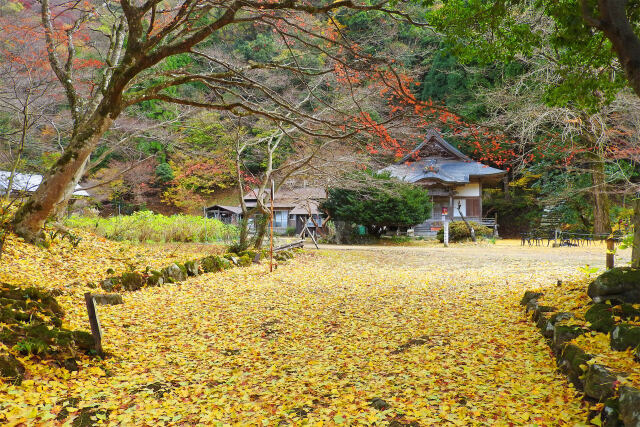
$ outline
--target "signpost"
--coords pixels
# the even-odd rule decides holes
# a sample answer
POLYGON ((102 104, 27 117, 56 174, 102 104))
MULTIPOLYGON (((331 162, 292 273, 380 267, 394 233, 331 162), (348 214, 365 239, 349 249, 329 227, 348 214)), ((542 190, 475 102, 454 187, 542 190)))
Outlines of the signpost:
POLYGON ((442 207, 442 221, 444 230, 443 235, 444 233, 444 238, 443 242, 445 247, 448 247, 449 239, 449 223, 447 219, 448 212, 448 208, 446 207, 442 207))

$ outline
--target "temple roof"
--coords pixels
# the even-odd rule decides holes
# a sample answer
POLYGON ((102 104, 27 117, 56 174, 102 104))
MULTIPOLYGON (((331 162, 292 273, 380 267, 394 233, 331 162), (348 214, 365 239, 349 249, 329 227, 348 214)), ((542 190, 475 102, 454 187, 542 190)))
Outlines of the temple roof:
POLYGON ((502 177, 507 172, 503 170, 491 167, 475 161, 465 155, 445 141, 439 133, 434 130, 429 130, 424 141, 418 145, 398 162, 381 170, 390 172, 391 176, 412 183, 434 181, 451 184, 465 184, 471 182, 471 178, 488 179, 502 177))

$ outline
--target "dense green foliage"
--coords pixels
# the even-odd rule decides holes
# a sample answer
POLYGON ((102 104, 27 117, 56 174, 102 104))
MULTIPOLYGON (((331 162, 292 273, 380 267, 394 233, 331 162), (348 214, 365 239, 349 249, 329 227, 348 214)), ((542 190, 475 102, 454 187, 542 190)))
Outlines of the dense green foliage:
POLYGON ((597 109, 604 102, 610 102, 618 91, 627 83, 620 69, 610 43, 604 35, 587 26, 583 19, 580 0, 525 2, 479 1, 455 0, 445 2, 443 7, 435 9, 431 15, 431 21, 445 36, 458 56, 466 63, 482 63, 489 64, 512 61, 516 57, 531 59, 537 55, 537 60, 552 61, 557 67, 556 71, 561 80, 548 87, 546 100, 549 104, 577 106, 581 108, 597 109))
POLYGON ((328 199, 320 207, 328 212, 336 220, 365 225, 373 234, 378 234, 383 231, 384 227, 409 226, 424 222, 429 217, 431 210, 431 200, 426 190, 391 178, 389 174, 368 172, 362 172, 349 177, 350 181, 354 179, 364 182, 363 186, 355 189, 338 187, 329 189, 328 199))
POLYGON ((236 237, 238 229, 234 226, 225 224, 215 219, 205 219, 201 217, 186 215, 165 216, 148 211, 140 211, 128 216, 116 216, 107 218, 72 216, 65 221, 66 226, 81 228, 93 231, 109 239, 120 241, 143 242, 205 242, 228 241, 236 237))

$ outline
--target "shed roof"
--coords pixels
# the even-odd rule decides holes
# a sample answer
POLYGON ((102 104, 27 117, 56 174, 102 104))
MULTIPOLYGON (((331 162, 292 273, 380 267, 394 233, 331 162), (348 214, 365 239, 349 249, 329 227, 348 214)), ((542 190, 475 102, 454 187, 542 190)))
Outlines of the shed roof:
MULTIPOLYGON (((295 188, 281 188, 275 192, 275 200, 296 200, 319 199, 326 199, 327 195, 325 189, 321 187, 299 187, 295 188)), ((244 197, 245 200, 256 200, 257 189, 252 189, 244 197)), ((269 195, 269 190, 267 190, 265 194, 269 195)))
POLYGON ((209 207, 208 206, 207 210, 211 210, 218 209, 227 211, 234 214, 239 214, 243 213, 241 207, 237 206, 216 205, 214 205, 209 207))
MULTIPOLYGON (((43 179, 42 175, 32 174, 15 173, 11 191, 17 191, 34 192, 39 187, 43 179)), ((11 173, 8 171, 4 171, 0 170, 0 189, 6 191, 11 173)), ((73 194, 76 196, 90 196, 90 194, 77 185, 73 194)))

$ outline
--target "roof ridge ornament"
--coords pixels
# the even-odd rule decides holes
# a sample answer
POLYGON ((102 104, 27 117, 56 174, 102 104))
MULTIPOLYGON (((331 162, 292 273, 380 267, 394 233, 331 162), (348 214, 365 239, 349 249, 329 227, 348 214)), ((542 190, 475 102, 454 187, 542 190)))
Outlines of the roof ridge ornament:
POLYGON ((438 173, 440 169, 440 168, 437 164, 437 159, 428 159, 426 162, 425 168, 424 168, 426 172, 431 172, 438 173))

